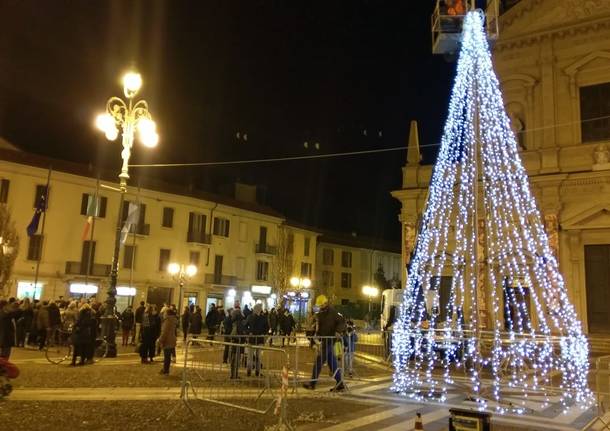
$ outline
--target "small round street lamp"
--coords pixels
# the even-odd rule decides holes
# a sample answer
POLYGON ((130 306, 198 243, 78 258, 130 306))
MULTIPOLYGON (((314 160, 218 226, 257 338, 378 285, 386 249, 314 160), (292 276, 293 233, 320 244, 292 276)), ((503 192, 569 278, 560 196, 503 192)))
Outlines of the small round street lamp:
MULTIPOLYGON (((371 315, 371 304, 372 298, 377 297, 379 294, 379 290, 377 287, 366 285, 364 285, 362 289, 363 294, 368 297, 369 301, 369 307, 368 312, 370 317, 371 315)), ((371 317, 368 318, 371 319, 371 317)))
POLYGON ((181 265, 177 263, 170 263, 167 269, 169 274, 172 275, 173 279, 179 283, 179 293, 178 310, 182 310, 183 288, 186 282, 197 274, 197 267, 194 265, 181 265))
POLYGON ((119 187, 120 193, 119 213, 117 221, 114 251, 111 269, 110 282, 103 321, 104 334, 108 343, 108 352, 107 356, 112 357, 116 356, 114 313, 116 301, 116 289, 118 277, 118 264, 121 241, 122 222, 121 217, 125 194, 127 190, 128 170, 128 164, 134 141, 134 136, 137 129, 139 138, 143 145, 150 147, 156 146, 159 140, 159 136, 156 131, 156 126, 148 110, 148 103, 144 100, 134 100, 142 85, 142 77, 138 72, 130 71, 122 77, 123 91, 126 101, 114 96, 108 99, 106 106, 106 112, 97 116, 95 122, 96 127, 103 132, 108 140, 114 141, 122 130, 122 168, 119 177, 120 183, 119 187))

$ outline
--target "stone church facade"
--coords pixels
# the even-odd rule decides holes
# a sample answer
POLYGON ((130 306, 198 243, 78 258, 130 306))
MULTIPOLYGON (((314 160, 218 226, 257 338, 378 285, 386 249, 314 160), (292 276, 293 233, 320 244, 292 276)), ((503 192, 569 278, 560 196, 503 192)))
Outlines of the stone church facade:
MULTIPOLYGON (((551 244, 557 255, 570 297, 588 334, 610 334, 610 0, 522 0, 500 17, 500 36, 493 49, 495 66, 503 91, 505 105, 521 148, 521 156, 530 177, 530 182, 543 216, 551 244)), ((399 219, 402 225, 402 260, 406 268, 415 243, 418 223, 425 204, 432 166, 422 165, 416 123, 412 123, 406 165, 403 169, 402 189, 391 194, 403 204, 399 219)))

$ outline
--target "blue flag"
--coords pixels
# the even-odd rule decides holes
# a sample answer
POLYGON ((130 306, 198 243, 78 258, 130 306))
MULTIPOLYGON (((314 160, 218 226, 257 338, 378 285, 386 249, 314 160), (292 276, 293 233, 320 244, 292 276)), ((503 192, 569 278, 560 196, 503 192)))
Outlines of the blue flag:
POLYGON ((26 229, 28 236, 31 237, 37 233, 41 215, 46 209, 47 205, 46 204, 47 192, 48 188, 46 186, 43 193, 40 196, 36 205, 35 212, 29 224, 26 229))

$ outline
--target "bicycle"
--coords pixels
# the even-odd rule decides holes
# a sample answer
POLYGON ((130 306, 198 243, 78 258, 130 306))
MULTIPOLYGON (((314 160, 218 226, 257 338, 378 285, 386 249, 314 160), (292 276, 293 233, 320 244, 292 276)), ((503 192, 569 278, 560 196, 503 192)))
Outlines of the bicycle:
MULTIPOLYGON (((45 349, 45 358, 51 363, 56 365, 61 363, 66 360, 71 358, 73 354, 72 335, 70 331, 59 330, 58 333, 58 342, 54 344, 48 343, 45 349)), ((95 339, 93 362, 96 362, 108 356, 108 351, 109 349, 107 340, 103 337, 95 339)))
POLYGON ((45 356, 48 361, 53 364, 59 364, 72 356, 72 331, 60 330, 57 331, 57 340, 50 340, 47 344, 45 350, 45 356))

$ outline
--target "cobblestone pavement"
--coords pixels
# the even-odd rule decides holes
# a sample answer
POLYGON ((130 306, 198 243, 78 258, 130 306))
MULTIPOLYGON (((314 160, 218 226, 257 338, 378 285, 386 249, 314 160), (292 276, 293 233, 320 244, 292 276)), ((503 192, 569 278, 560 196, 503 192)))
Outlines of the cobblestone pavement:
MULTIPOLYGON (((150 365, 141 365, 132 347, 120 349, 118 358, 106 358, 92 365, 71 368, 68 364, 53 365, 46 361, 44 354, 36 350, 16 349, 11 359, 19 365, 22 375, 14 381, 15 391, 8 399, 0 401, 0 424, 6 425, 8 430, 52 430, 67 426, 72 430, 118 430, 125 431, 146 429, 214 429, 221 425, 223 430, 268 430, 278 419, 272 415, 257 415, 230 407, 197 401, 196 416, 189 415, 187 409, 179 406, 175 415, 168 419, 167 415, 178 402, 180 394, 181 355, 179 350, 178 364, 173 364, 170 376, 159 375, 160 362, 150 365), (23 412, 36 412, 25 416, 23 412)), ((477 406, 464 400, 464 394, 451 394, 446 404, 425 403, 417 404, 389 392, 390 378, 387 371, 379 367, 378 374, 363 380, 350 381, 350 392, 339 395, 328 395, 328 388, 321 387, 314 392, 300 390, 288 398, 289 417, 299 431, 408 431, 412 429, 416 411, 422 413, 426 431, 443 431, 448 429, 448 409, 454 407, 472 409, 477 406)), ((529 399, 529 405, 534 414, 529 416, 494 415, 494 431, 522 430, 541 431, 545 430, 568 431, 580 430, 593 416, 593 410, 570 409, 566 415, 560 411, 557 404, 542 409, 536 399, 529 399)))

